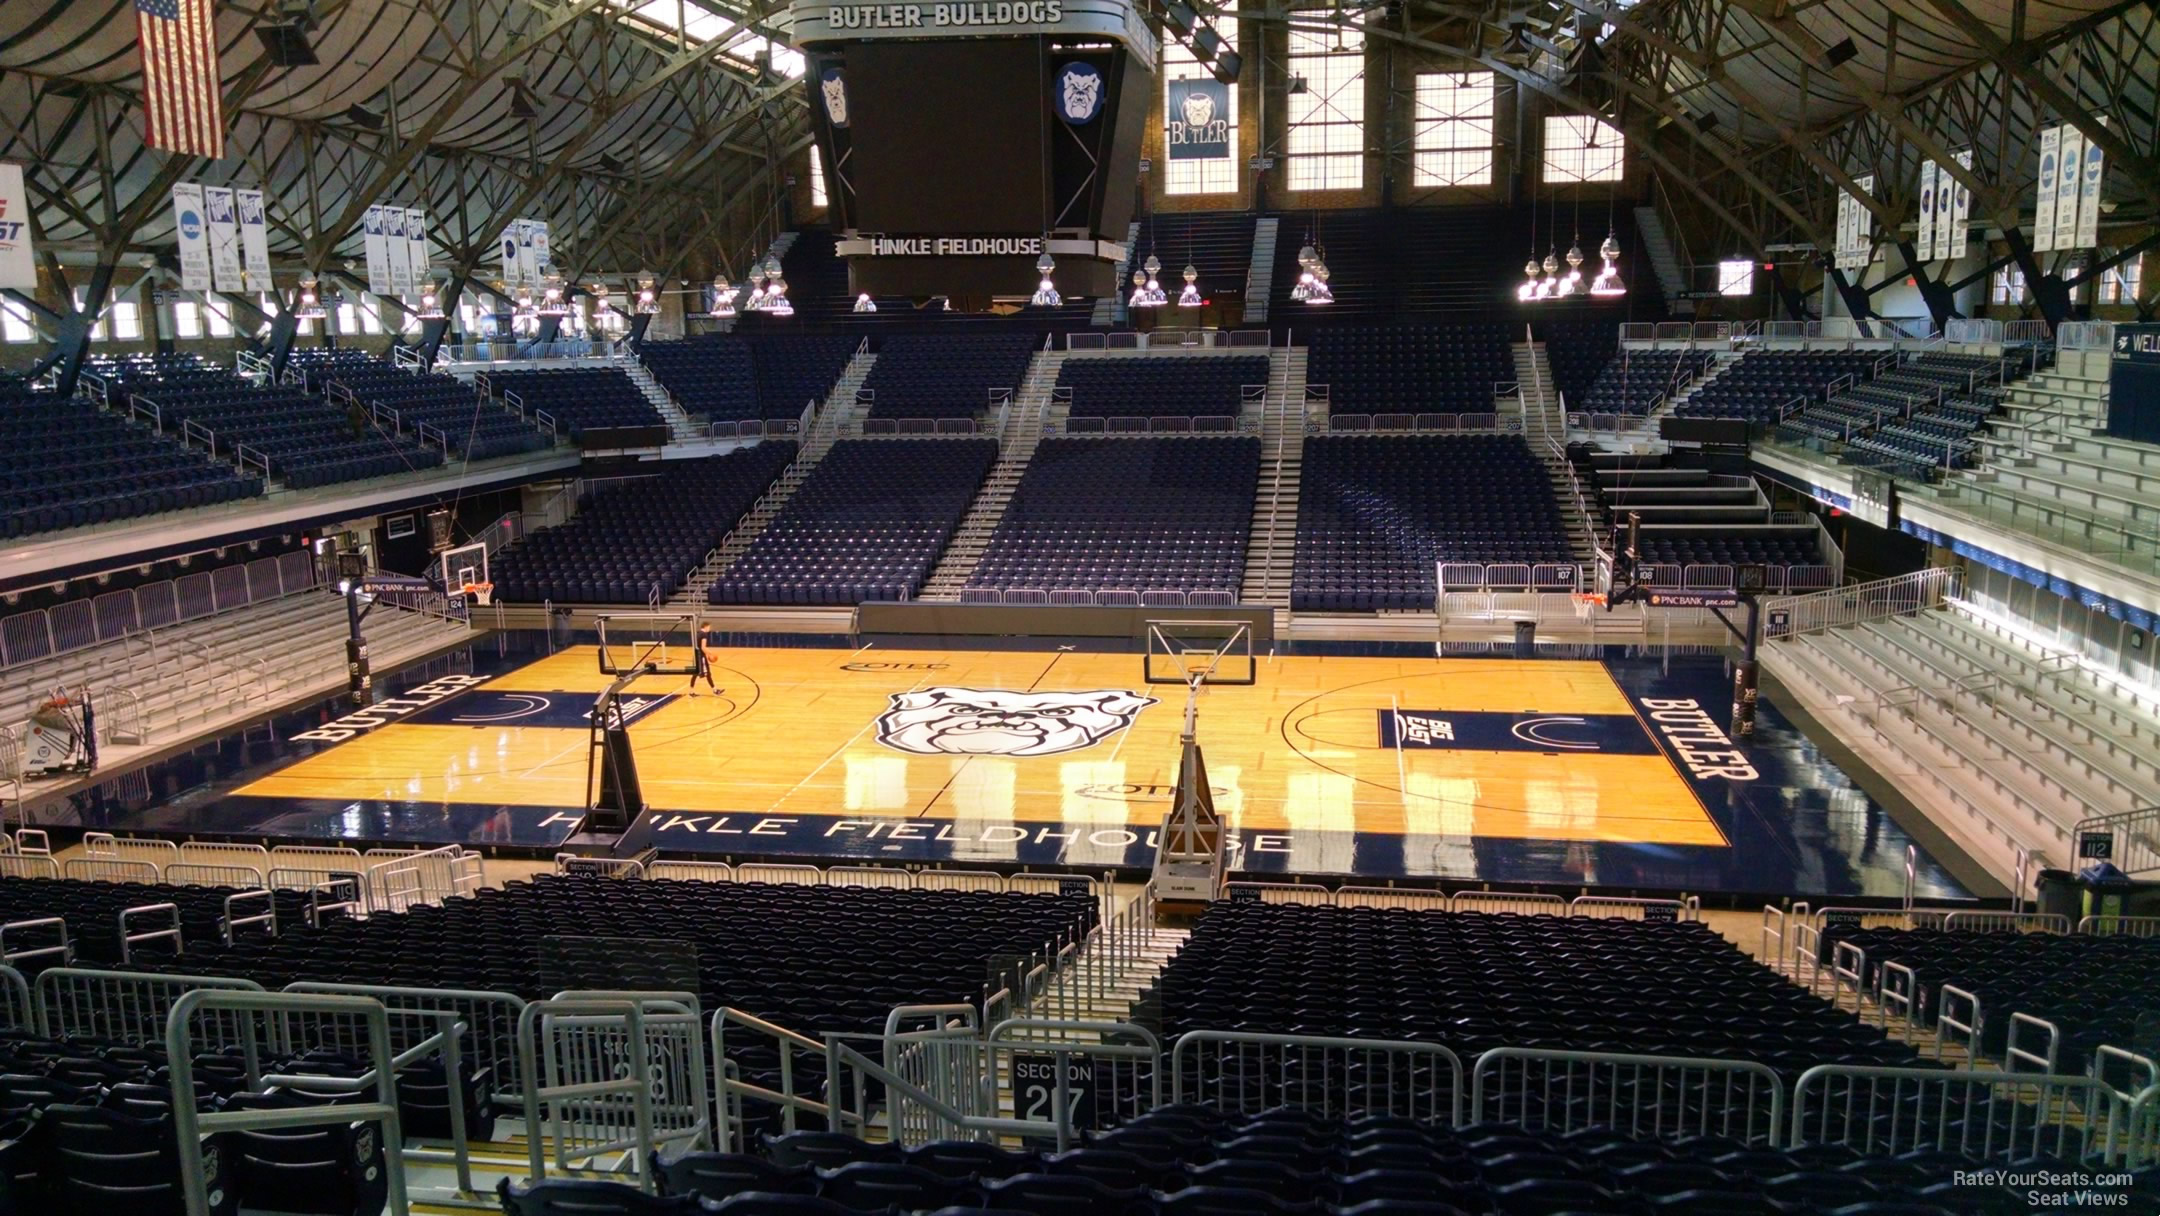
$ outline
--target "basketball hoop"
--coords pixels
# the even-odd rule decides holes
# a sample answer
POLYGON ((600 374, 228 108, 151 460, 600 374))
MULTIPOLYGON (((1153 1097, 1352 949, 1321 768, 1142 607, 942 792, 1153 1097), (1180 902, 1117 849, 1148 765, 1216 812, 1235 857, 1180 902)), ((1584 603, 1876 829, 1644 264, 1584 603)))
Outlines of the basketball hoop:
POLYGON ((492 596, 492 582, 469 582, 462 584, 462 594, 472 603, 477 606, 487 606, 491 604, 492 596))
POLYGON ((1590 606, 1603 606, 1607 601, 1606 594, 1593 592, 1591 593, 1572 593, 1571 598, 1577 605, 1590 606))

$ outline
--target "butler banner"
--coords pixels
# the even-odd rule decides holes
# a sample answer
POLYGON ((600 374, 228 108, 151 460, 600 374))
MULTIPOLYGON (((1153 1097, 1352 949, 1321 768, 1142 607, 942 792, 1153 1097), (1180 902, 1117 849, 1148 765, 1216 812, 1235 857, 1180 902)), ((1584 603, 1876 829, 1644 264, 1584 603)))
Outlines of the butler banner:
POLYGON ((1232 156, 1228 127, 1229 105, 1227 85, 1211 78, 1173 80, 1169 85, 1166 115, 1166 144, 1169 160, 1228 159, 1232 156))

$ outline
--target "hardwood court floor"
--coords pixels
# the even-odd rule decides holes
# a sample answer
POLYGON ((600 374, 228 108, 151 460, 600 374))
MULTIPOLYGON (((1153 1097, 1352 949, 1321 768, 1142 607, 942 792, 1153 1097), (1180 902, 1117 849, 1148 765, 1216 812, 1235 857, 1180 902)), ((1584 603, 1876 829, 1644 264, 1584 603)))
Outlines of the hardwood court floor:
MULTIPOLYGON (((1154 826, 1170 804, 1185 689, 1143 683, 1137 654, 740 648, 711 650, 718 691, 690 690, 683 676, 641 678, 631 691, 646 699, 631 727, 646 800, 657 810, 1003 823, 1154 826)), ((1292 656, 1259 659, 1256 684, 1203 689, 1198 724, 1219 811, 1245 831, 1318 831, 1719 846, 1727 841, 1605 666, 1589 661, 1292 656)), ((581 645, 533 662, 430 709, 338 743, 234 791, 239 796, 582 808, 588 752, 583 716, 606 683, 594 647, 581 645)))

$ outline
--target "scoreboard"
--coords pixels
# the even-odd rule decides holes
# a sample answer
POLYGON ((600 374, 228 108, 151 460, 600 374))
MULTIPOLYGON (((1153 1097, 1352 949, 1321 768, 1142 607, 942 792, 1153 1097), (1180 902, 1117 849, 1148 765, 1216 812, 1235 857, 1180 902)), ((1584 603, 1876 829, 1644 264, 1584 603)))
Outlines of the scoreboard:
POLYGON ((855 293, 949 297, 960 311, 986 308, 993 297, 1027 296, 1035 289, 1037 258, 1047 250, 1055 259, 1057 288, 1068 297, 1115 294, 1115 268, 1132 215, 1140 147, 1156 86, 1159 44, 1130 0, 981 0, 953 3, 815 4, 798 1, 790 12, 793 42, 805 52, 814 136, 824 157, 830 213, 855 293))

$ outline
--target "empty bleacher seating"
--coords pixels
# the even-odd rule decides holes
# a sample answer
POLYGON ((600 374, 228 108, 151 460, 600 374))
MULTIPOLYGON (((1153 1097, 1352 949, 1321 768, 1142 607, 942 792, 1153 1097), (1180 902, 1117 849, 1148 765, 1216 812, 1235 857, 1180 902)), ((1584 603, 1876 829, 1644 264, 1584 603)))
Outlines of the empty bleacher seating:
POLYGON ((431 426, 443 435, 450 451, 468 460, 481 460, 544 449, 550 441, 533 423, 480 394, 472 384, 447 374, 406 370, 382 360, 348 360, 325 366, 315 373, 325 385, 334 384, 352 392, 363 404, 394 412, 401 427, 431 426))
POLYGON ((808 404, 823 405, 858 347, 858 340, 845 335, 767 334, 755 336, 753 346, 761 414, 768 419, 797 417, 808 404))
POLYGON ((1597 321, 1553 321, 1539 327, 1554 387, 1570 402, 1582 400, 1590 386, 1618 352, 1618 323, 1597 321))
POLYGON ((2045 1029, 2033 1028, 2019 1040, 2020 1051, 2045 1054, 2053 1047, 2055 1072, 2081 1076, 2091 1069, 2096 1048, 2106 1043, 2121 1047, 2138 1041, 2141 1023, 2160 1017, 2160 939, 2117 934, 2087 935, 2010 932, 1946 932, 1830 925, 1822 931, 1821 952, 1828 959, 1840 941, 1864 951, 1863 987, 1875 991, 1886 963, 1911 968, 1913 1018, 1920 1026, 1935 1026, 1945 1011, 1978 1028, 1971 1049, 1984 1058, 2003 1061, 2015 1013, 2043 1020, 2060 1032, 2061 1043, 2051 1045, 2045 1029), (1979 1001, 1978 1019, 1970 1001, 1960 1000, 1946 1011, 1940 990, 1952 984, 1979 1001))
POLYGON ((994 391, 1016 392, 1025 376, 1036 345, 1030 334, 896 335, 885 340, 863 388, 872 394, 870 419, 944 419, 982 416, 994 391))
POLYGON ((1704 924, 1230 902, 1211 906, 1157 986, 1166 1037, 1200 1027, 1446 1043, 1465 1057, 1502 1045, 1753 1060, 1789 1076, 1823 1062, 1897 1066, 1917 1062, 1913 1052, 1763 968, 1704 924))
POLYGON ((653 474, 609 482, 597 490, 568 524, 534 533, 494 558, 491 569, 495 598, 516 602, 643 603, 672 594, 763 493, 796 452, 793 442, 766 441, 716 457, 660 464, 653 474))
POLYGON ((1705 350, 1625 349, 1609 360, 1580 397, 1570 396, 1566 402, 1570 413, 1637 415, 1650 413, 1656 406, 1680 394, 1713 365, 1713 356, 1705 350))
POLYGON ((1311 337, 1307 371, 1307 386, 1325 386, 1330 413, 1489 413, 1495 410, 1496 385, 1513 385, 1516 374, 1506 327, 1495 323, 1467 324, 1427 324, 1380 326, 1335 326, 1320 330, 1311 337))
POLYGON ((1124 418, 1235 419, 1242 411, 1247 388, 1268 384, 1268 363, 1264 356, 1177 355, 1141 357, 1120 356, 1068 358, 1059 369, 1058 387, 1071 395, 1071 418, 1124 418))
POLYGON ((1081 438, 1046 439, 1038 448, 967 587, 981 589, 1208 592, 1231 598, 1240 586, 1260 453, 1257 438, 1081 438))
POLYGON ((919 592, 997 455, 997 441, 986 439, 847 440, 834 444, 782 510, 713 585, 709 599, 716 604, 842 604, 911 598, 919 592))
POLYGON ((1518 436, 1314 436, 1305 440, 1291 606, 1306 611, 1360 611, 1431 608, 1435 602, 1438 562, 1533 563, 1573 560, 1546 470, 1518 436))
MULTIPOLYGON (((687 414, 715 421, 735 421, 761 418, 755 361, 749 341, 734 335, 714 334, 673 341, 648 342, 639 346, 639 357, 655 379, 687 414)), ((802 411, 799 402, 781 416, 793 417, 802 411)))
POLYGON ((1876 352, 1760 350, 1745 355, 1681 403, 1675 411, 1681 417, 1738 418, 1753 422, 1774 421, 1780 411, 1796 400, 1822 401, 1830 385, 1843 378, 1868 379, 1882 354, 1876 352))
POLYGON ((181 429, 223 458, 245 457, 266 461, 272 476, 297 489, 417 471, 441 466, 445 452, 383 427, 362 408, 331 403, 318 394, 290 385, 262 385, 192 356, 150 356, 96 363, 92 369, 105 379, 114 400, 154 406, 168 434, 181 429))
POLYGON ((667 423, 621 368, 607 367, 496 371, 489 373, 489 389, 497 396, 515 393, 528 415, 543 411, 554 419, 557 428, 576 441, 588 430, 619 427, 664 428, 667 423))
POLYGON ((65 399, 15 383, 0 383, 0 535, 2 539, 252 497, 264 491, 261 475, 248 476, 116 412, 106 412, 85 398, 65 399))

